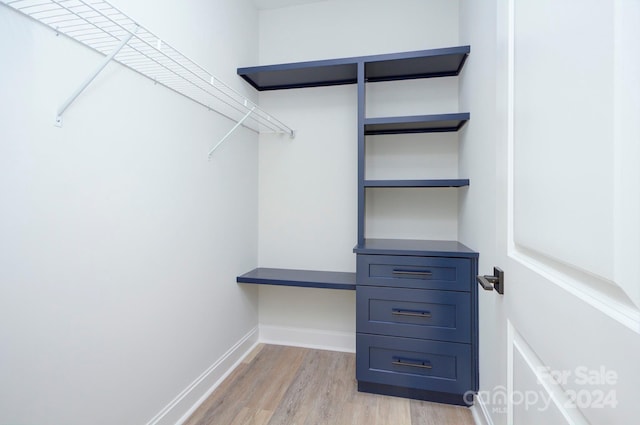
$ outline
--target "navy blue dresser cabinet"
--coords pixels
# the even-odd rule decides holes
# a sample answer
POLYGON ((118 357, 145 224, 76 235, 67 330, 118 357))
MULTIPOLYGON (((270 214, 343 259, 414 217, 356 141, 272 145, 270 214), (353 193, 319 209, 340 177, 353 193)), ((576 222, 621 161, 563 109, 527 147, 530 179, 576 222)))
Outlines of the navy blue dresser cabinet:
POLYGON ((477 286, 475 282, 478 254, 458 242, 367 239, 364 244, 353 249, 357 253, 356 288, 356 330, 356 374, 359 390, 369 392, 463 405, 473 401, 469 393, 478 391, 477 330, 477 286))

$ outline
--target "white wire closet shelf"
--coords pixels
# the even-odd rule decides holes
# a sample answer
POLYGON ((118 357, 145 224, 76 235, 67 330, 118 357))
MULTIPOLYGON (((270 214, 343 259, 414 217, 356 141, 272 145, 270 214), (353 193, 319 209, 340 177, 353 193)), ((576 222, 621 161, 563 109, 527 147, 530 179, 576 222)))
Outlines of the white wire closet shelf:
POLYGON ((58 110, 56 122, 61 126, 63 113, 109 62, 113 60, 163 86, 235 122, 235 126, 215 145, 210 154, 235 130, 241 126, 256 132, 284 133, 294 137, 294 130, 263 110, 256 104, 229 86, 106 1, 92 0, 0 0, 4 4, 53 29, 58 33, 63 34, 104 55, 105 59, 95 72, 83 84, 58 110))

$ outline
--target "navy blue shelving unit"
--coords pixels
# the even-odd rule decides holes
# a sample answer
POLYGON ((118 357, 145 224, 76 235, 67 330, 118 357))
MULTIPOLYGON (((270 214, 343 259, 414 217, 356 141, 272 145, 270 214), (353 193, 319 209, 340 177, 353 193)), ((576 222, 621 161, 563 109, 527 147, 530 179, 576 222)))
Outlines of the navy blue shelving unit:
POLYGON ((258 268, 238 277, 238 283, 261 284, 356 290, 356 377, 361 391, 464 405, 471 401, 464 395, 478 390, 478 330, 476 277, 478 270, 478 253, 456 241, 369 239, 365 237, 365 209, 367 193, 380 188, 463 188, 470 184, 469 179, 396 179, 374 180, 365 178, 365 155, 368 136, 417 133, 456 132, 463 128, 470 119, 470 114, 465 112, 409 116, 381 117, 366 117, 366 84, 385 81, 456 76, 460 73, 470 52, 470 46, 453 47, 400 53, 239 68, 237 73, 256 89, 262 91, 351 84, 357 84, 358 117, 357 138, 358 168, 358 216, 357 243, 353 251, 357 254, 356 273, 348 273, 258 268))

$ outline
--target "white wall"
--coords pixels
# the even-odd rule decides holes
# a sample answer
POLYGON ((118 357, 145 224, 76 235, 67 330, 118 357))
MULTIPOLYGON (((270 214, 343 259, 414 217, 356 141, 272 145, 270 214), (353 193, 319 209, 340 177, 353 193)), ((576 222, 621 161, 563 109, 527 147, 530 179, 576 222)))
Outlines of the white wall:
MULTIPOLYGON (((297 129, 295 140, 270 136, 260 138, 259 159, 259 264, 264 267, 276 267, 344 271, 354 271, 357 215, 357 98, 355 85, 267 92, 260 93, 260 104, 297 129)), ((458 45, 458 7, 456 1, 440 0, 433 1, 412 0, 386 1, 337 0, 260 11, 260 64, 268 64, 398 52, 458 45)), ((279 335, 283 342, 322 346, 335 335, 335 348, 353 350, 355 345, 355 295, 351 292, 320 290, 260 287, 260 315, 261 335, 279 335)), ((457 194, 445 190, 431 194, 421 190, 391 194, 382 189, 369 197, 370 207, 377 214, 368 218, 368 237, 389 237, 455 239, 457 235, 457 194), (394 202, 403 203, 402 209, 388 207, 394 202)), ((413 136, 396 137, 403 148, 389 152, 389 137, 371 138, 368 159, 368 176, 408 178, 409 174, 426 179, 434 155, 443 159, 439 164, 446 176, 457 177, 457 140, 449 140, 447 136, 434 136, 426 142, 413 136)), ((440 78, 437 83, 427 80, 377 84, 368 88, 368 115, 457 112, 457 82, 440 78)))
POLYGON ((458 40, 458 2, 443 0, 401 0, 393 3, 385 0, 328 0, 310 4, 278 9, 260 11, 260 64, 313 60, 427 49, 455 45, 458 40))
MULTIPOLYGON (((53 125, 56 108, 99 63, 98 55, 3 6, 0 11, 0 219, 0 424, 143 424, 149 420, 257 326, 257 290, 237 286, 234 277, 257 263, 257 135, 241 129, 207 162, 205 153, 234 124, 120 66, 111 64, 67 112, 63 129, 53 125)), ((250 1, 155 2, 114 0, 114 4, 231 84, 245 90, 234 70, 238 65, 257 62, 258 15, 250 1)), ((211 384, 213 373, 160 422, 173 423, 211 384)))
MULTIPOLYGON (((468 191, 460 194, 459 240, 480 253, 479 260, 479 274, 491 274, 496 261, 496 156, 497 124, 496 104, 496 2, 482 2, 463 0, 460 4, 460 44, 471 44, 471 52, 460 77, 460 97, 461 109, 471 111, 471 120, 460 134, 460 174, 471 178, 468 191)), ((480 290, 479 296, 480 334, 479 354, 480 370, 480 391, 494 389, 506 383, 506 360, 502 352, 498 353, 495 347, 504 347, 506 343, 502 298, 495 293, 480 290)), ((506 415, 493 415, 494 425, 502 424, 506 415)))

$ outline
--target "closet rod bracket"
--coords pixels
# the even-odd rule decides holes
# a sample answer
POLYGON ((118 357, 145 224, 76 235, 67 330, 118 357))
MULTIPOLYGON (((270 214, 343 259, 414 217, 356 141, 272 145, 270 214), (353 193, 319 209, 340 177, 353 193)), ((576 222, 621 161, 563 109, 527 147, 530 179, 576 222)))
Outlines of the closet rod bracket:
POLYGON ((137 31, 140 26, 136 26, 133 31, 129 32, 128 35, 123 38, 120 43, 110 54, 106 56, 92 74, 87 77, 86 79, 62 105, 57 112, 55 123, 56 127, 62 127, 62 117, 64 113, 73 103, 77 98, 93 81, 124 47, 126 46, 137 31))

